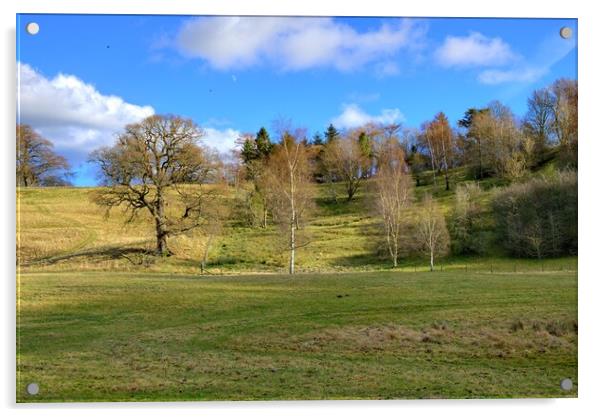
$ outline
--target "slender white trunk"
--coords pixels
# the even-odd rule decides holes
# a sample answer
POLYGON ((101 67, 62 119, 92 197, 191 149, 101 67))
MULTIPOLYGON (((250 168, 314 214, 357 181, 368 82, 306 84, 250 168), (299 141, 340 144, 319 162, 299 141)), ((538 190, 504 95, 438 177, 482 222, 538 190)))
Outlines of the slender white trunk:
POLYGON ((434 252, 433 248, 431 248, 430 253, 430 271, 432 272, 434 269, 434 252))
POLYGON ((295 274, 295 241, 296 219, 295 203, 294 184, 294 177, 292 169, 290 171, 290 204, 291 208, 290 231, 290 253, 289 274, 295 274))

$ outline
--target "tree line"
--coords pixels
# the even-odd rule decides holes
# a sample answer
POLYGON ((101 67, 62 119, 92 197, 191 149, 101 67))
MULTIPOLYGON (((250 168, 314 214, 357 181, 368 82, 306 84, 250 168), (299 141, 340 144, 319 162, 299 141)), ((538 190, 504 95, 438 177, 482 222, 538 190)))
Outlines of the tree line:
MULTIPOLYGON (((281 120, 274 124, 275 141, 263 126, 256 134, 242 134, 237 150, 226 159, 202 145, 203 130, 191 120, 171 115, 156 115, 125 127, 113 146, 95 150, 90 158, 99 168, 103 187, 94 192, 93 201, 109 211, 115 208, 124 210, 130 222, 144 212, 153 219, 156 233, 156 254, 169 255, 168 238, 200 228, 207 237, 204 265, 211 240, 222 229, 221 224, 229 217, 256 227, 279 226, 287 240, 290 274, 295 273, 295 251, 310 242, 303 229, 313 210, 315 183, 322 183, 328 189, 331 204, 345 204, 353 200, 362 186, 371 193, 369 209, 379 220, 383 244, 394 267, 406 253, 425 253, 433 270, 436 258, 447 253, 478 253, 484 244, 478 215, 483 212, 478 181, 493 177, 514 185, 497 194, 493 202, 499 238, 512 255, 542 257, 576 252, 576 175, 562 174, 555 180, 531 180, 529 173, 554 158, 560 171, 577 169, 577 81, 561 78, 546 88, 534 91, 528 100, 528 111, 521 119, 497 100, 482 108, 470 108, 454 126, 441 111, 418 129, 404 128, 398 124, 381 125, 370 123, 358 128, 341 131, 331 124, 323 133, 315 133, 310 140, 305 129, 293 127, 289 121, 281 120), (456 199, 449 226, 436 200, 428 192, 416 203, 415 188, 430 182, 435 190, 455 191, 456 199), (451 171, 464 166, 477 183, 453 184, 451 171), (228 203, 224 195, 228 188, 236 190, 235 204, 228 203), (338 196, 341 183, 345 194, 338 196)), ((52 151, 52 144, 26 125, 17 125, 17 186, 62 185, 59 173, 68 174, 68 163, 52 151)))

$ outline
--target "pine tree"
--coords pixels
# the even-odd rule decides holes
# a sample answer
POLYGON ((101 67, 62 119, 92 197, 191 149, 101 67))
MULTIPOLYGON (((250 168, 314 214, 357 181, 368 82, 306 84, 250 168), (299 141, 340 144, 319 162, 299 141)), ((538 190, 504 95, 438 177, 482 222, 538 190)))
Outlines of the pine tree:
POLYGON ((261 127, 257 134, 255 139, 257 152, 257 158, 264 158, 268 156, 272 151, 273 145, 270 139, 269 134, 265 128, 261 127))
POLYGON ((337 139, 340 135, 339 131, 334 127, 332 123, 331 123, 325 132, 326 143, 329 143, 335 139, 337 139))
POLYGON ((313 145, 320 146, 324 144, 324 142, 320 133, 321 132, 316 132, 313 137, 312 140, 313 145))

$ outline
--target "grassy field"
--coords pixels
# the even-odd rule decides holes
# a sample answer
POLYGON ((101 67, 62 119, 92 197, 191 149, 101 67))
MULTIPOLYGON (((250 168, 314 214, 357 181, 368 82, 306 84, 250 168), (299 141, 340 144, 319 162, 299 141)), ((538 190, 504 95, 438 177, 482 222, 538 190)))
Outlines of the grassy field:
MULTIPOLYGON (((370 212, 370 189, 364 186, 353 201, 334 204, 325 185, 316 185, 316 209, 304 229, 311 243, 297 252, 297 276, 280 275, 286 270, 288 256, 280 233, 274 225, 264 229, 229 221, 211 249, 207 275, 199 276, 204 237, 197 233, 170 239, 171 257, 157 258, 142 253, 154 247, 153 225, 145 215, 127 226, 119 210, 108 216, 90 201, 91 188, 35 188, 18 190, 18 401, 242 400, 259 399, 340 399, 530 397, 577 396, 577 389, 562 392, 559 382, 565 377, 577 381, 577 257, 542 260, 509 259, 492 238, 487 240, 481 257, 449 257, 437 261, 437 271, 430 274, 425 258, 403 258, 395 271, 379 247, 378 220, 370 212), (25 386, 32 381, 41 385, 38 396, 26 395, 25 386)), ((416 189, 417 197, 431 191, 450 220, 455 192, 433 187, 427 174, 416 189)), ((486 207, 500 182, 482 181, 482 203, 486 207)), ((482 214, 485 236, 493 236, 490 210, 482 214)), ((470 180, 463 170, 452 172, 452 185, 470 180)))
POLYGON ((561 391, 559 384, 564 377, 577 381, 577 280, 575 271, 514 274, 455 272, 385 272, 287 276, 271 275, 204 277, 181 275, 89 272, 83 273, 27 273, 20 276, 18 299, 18 401, 236 400, 261 399, 350 399, 524 397, 576 397, 576 387, 570 392, 561 391), (40 384, 40 393, 34 397, 25 395, 25 386, 32 381, 40 384))

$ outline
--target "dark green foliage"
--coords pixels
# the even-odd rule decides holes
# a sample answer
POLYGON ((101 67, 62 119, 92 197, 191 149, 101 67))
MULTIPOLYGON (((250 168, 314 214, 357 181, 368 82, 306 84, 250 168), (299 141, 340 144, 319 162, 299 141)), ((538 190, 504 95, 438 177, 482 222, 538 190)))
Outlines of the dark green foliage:
POLYGON ((340 135, 339 131, 334 127, 332 123, 331 123, 326 130, 324 136, 325 134, 326 143, 329 143, 333 140, 339 137, 340 135))
POLYGON ((320 132, 316 132, 313 137, 312 140, 312 144, 318 146, 320 146, 324 144, 324 141, 320 132))
POLYGON ((372 141, 369 135, 368 136, 365 132, 361 132, 359 135, 358 140, 362 154, 366 157, 371 157, 372 155, 372 141))
POLYGON ((562 172, 551 178, 538 178, 523 184, 515 184, 498 193, 492 202, 492 207, 497 229, 498 237, 505 248, 512 256, 542 258, 577 254, 578 241, 577 236, 577 176, 575 172, 562 172))
POLYGON ((269 156, 273 149, 273 144, 270 139, 269 134, 263 126, 258 132, 254 138, 247 136, 242 145, 241 156, 243 163, 248 166, 252 162, 258 160, 264 160, 269 156))
POLYGON ((255 144, 251 139, 247 138, 243 143, 241 151, 241 157, 244 164, 247 164, 257 158, 257 150, 255 144))
POLYGON ((255 141, 256 145, 257 153, 260 158, 264 158, 268 156, 272 152, 273 146, 268 133, 264 127, 261 127, 256 136, 255 141))

